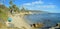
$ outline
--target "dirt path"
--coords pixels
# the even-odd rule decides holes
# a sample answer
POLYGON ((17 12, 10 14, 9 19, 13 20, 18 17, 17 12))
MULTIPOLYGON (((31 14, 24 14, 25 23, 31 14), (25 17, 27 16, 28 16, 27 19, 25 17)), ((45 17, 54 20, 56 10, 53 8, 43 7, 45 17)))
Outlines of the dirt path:
POLYGON ((13 19, 12 22, 16 27, 23 29, 23 28, 26 29, 32 29, 29 24, 27 24, 25 20, 24 20, 22 15, 16 14, 13 15, 15 16, 10 15, 11 18, 13 19))

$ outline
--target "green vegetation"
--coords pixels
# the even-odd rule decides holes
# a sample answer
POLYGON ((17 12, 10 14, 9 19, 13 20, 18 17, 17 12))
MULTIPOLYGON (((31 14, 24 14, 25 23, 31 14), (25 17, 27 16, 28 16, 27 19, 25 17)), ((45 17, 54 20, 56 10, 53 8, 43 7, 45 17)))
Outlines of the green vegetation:
MULTIPOLYGON (((22 7, 21 11, 17 6, 17 5, 14 4, 12 0, 10 0, 9 4, 11 5, 8 7, 5 6, 3 2, 3 4, 0 4, 0 19, 2 19, 6 21, 7 21, 9 11, 12 10, 15 12, 19 12, 17 13, 22 12, 29 12, 27 13, 32 12, 43 12, 41 11, 40 11, 28 10, 23 7, 22 7)), ((5 0, 3 0, 3 1, 4 1, 5 0)))
POLYGON ((23 11, 27 12, 29 11, 26 11, 24 7, 20 10, 17 6, 18 5, 13 4, 13 2, 14 1, 10 0, 9 4, 11 5, 8 7, 7 8, 4 4, 0 4, 0 19, 7 21, 9 11, 12 10, 15 12, 19 12, 17 13, 21 12, 25 12, 23 11))
POLYGON ((15 12, 19 12, 19 8, 14 4, 13 4, 12 0, 8 3, 10 4, 9 9, 9 10, 13 10, 15 12))
POLYGON ((3 22, 2 21, 0 21, 0 29, 2 26, 5 26, 6 27, 5 24, 3 24, 4 22, 7 21, 7 18, 8 18, 8 13, 9 13, 9 11, 14 9, 15 12, 19 12, 19 8, 16 5, 12 3, 12 1, 10 1, 10 6, 8 7, 5 6, 4 4, 0 4, 0 20, 2 19, 3 20, 3 22), (12 5, 13 4, 13 5, 12 5))
POLYGON ((5 5, 0 5, 0 19, 1 21, 0 21, 0 29, 2 26, 5 26, 5 24, 3 24, 5 21, 7 21, 7 18, 8 18, 8 13, 7 12, 8 12, 8 8, 5 5), (2 19, 2 20, 1 19, 2 19), (3 21, 3 22, 2 22, 3 21))
POLYGON ((25 9, 23 7, 20 11, 19 9, 15 4, 14 5, 12 0, 10 0, 9 4, 11 5, 8 7, 7 8, 4 4, 0 4, 0 19, 2 19, 6 21, 7 21, 9 11, 12 10, 15 12, 25 11, 25 9))
POLYGON ((8 8, 4 5, 0 5, 0 19, 7 20, 8 15, 7 17, 8 12, 7 14, 8 11, 8 8))

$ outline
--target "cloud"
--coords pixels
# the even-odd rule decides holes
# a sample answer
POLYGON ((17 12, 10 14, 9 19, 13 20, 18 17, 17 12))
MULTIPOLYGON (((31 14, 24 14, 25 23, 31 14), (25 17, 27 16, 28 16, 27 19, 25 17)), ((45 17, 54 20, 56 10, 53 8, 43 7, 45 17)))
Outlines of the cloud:
POLYGON ((35 1, 30 3, 24 3, 23 5, 28 8, 31 9, 29 8, 34 9, 36 8, 37 9, 43 8, 42 9, 44 8, 47 9, 49 8, 52 9, 57 8, 55 7, 57 6, 52 3, 47 3, 47 4, 44 2, 40 0, 39 1, 35 1), (37 4, 37 5, 36 6, 36 4, 37 4), (41 4, 42 4, 42 5, 41 6, 41 4))
POLYGON ((22 4, 25 5, 31 5, 31 3, 24 3, 26 4, 22 4))
POLYGON ((56 5, 47 5, 44 7, 49 8, 56 8, 56 5))
POLYGON ((38 6, 36 7, 43 8, 56 8, 56 5, 54 5, 50 4, 52 5, 46 5, 38 6))
POLYGON ((42 2, 41 0, 39 1, 32 2, 32 4, 43 4, 45 2, 42 2))
POLYGON ((39 1, 35 1, 30 3, 25 3, 22 5, 32 5, 39 4, 43 4, 44 2, 40 0, 39 1))

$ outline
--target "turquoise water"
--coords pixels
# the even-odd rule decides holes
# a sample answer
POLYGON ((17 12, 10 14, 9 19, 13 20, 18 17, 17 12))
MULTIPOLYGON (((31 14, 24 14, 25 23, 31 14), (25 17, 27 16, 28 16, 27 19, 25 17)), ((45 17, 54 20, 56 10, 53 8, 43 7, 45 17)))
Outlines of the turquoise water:
POLYGON ((58 23, 60 23, 60 13, 52 13, 48 14, 35 14, 31 15, 30 13, 30 15, 26 15, 25 18, 29 24, 38 23, 36 22, 41 22, 46 26, 44 27, 49 27, 54 26, 58 23))

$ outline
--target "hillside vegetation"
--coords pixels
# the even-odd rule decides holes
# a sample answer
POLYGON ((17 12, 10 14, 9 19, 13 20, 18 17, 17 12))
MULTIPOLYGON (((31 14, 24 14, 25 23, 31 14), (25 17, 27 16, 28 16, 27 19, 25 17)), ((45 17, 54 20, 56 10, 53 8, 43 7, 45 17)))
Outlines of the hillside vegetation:
POLYGON ((2 19, 6 21, 8 16, 8 8, 4 5, 0 5, 0 19, 2 19))

